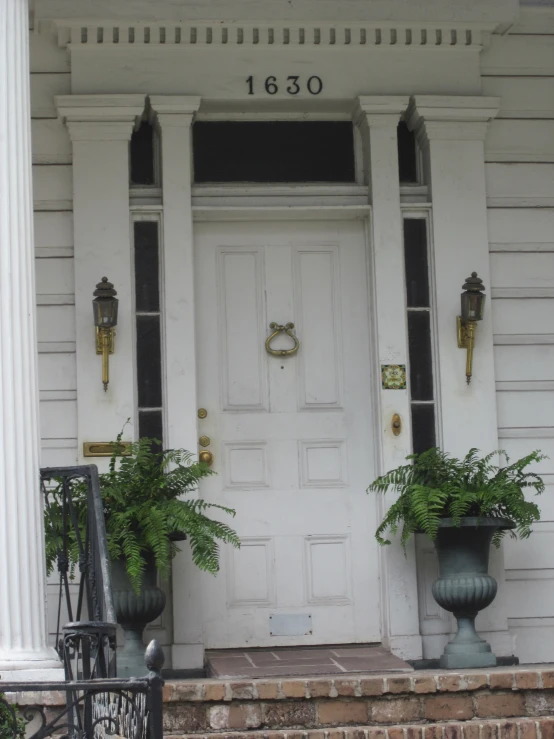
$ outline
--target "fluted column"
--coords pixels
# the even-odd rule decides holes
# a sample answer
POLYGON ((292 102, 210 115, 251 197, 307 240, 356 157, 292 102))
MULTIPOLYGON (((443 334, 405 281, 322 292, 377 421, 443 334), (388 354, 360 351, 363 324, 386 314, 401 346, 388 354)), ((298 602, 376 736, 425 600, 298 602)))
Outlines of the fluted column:
POLYGON ((54 651, 48 647, 45 605, 45 566, 42 504, 39 485, 39 437, 36 333, 35 328, 35 296, 32 206, 28 22, 28 0, 4 0, 0 4, 0 176, 0 677, 4 680, 34 680, 60 677, 60 666, 54 651))

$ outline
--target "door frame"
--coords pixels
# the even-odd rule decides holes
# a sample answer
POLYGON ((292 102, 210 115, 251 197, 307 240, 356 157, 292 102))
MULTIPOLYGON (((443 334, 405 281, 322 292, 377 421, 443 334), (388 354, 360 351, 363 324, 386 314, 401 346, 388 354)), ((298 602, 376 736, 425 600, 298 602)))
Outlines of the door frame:
MULTIPOLYGON (((368 137, 358 111, 353 117, 350 103, 346 100, 341 113, 320 111, 309 113, 311 119, 354 119, 356 183, 349 185, 255 185, 196 186, 192 184, 192 147, 190 135, 178 144, 187 148, 189 168, 177 166, 179 159, 164 155, 163 184, 182 191, 190 200, 179 203, 186 234, 166 223, 166 195, 164 191, 164 263, 168 274, 167 264, 175 262, 175 253, 181 253, 180 263, 187 266, 185 286, 169 294, 164 283, 165 340, 166 354, 182 356, 184 381, 166 383, 166 407, 195 409, 183 428, 183 419, 178 424, 183 432, 176 443, 170 427, 167 436, 169 442, 195 450, 198 437, 195 354, 193 263, 194 246, 192 228, 194 222, 211 221, 361 219, 365 222, 370 339, 373 371, 368 383, 375 416, 379 420, 371 450, 376 475, 402 462, 411 449, 411 438, 407 389, 392 394, 381 389, 380 379, 382 363, 407 363, 407 340, 402 340, 390 354, 379 335, 378 321, 387 311, 380 310, 376 287, 392 277, 397 301, 401 304, 403 321, 405 317, 404 265, 401 236, 402 222, 396 148, 396 124, 387 144, 393 147, 385 168, 370 161, 368 137), (391 216, 395 236, 391 260, 376 252, 375 243, 382 244, 382 231, 375 235, 375 216, 382 225, 391 216), (383 180, 396 199, 392 209, 387 208, 387 197, 375 200, 375 191, 369 196, 371 178, 383 180), (404 431, 401 438, 393 437, 390 429, 391 407, 402 414, 404 431), (183 320, 185 340, 175 321, 175 310, 181 312, 185 287, 187 316, 183 320)), ((406 560, 399 543, 379 551, 380 601, 382 644, 404 658, 421 658, 415 556, 406 560)), ((203 661, 202 613, 197 595, 200 591, 200 575, 191 564, 189 556, 185 552, 174 562, 173 575, 174 625, 173 668, 200 667, 203 661)), ((209 115, 201 114, 201 119, 232 120, 306 120, 306 111, 278 110, 270 114, 250 112, 246 116, 226 110, 214 113, 212 108, 209 115)), ((173 101, 172 95, 151 97, 154 110, 166 101, 173 101)), ((382 516, 384 502, 380 496, 375 502, 378 518, 382 516)), ((394 332, 406 337, 406 328, 403 323, 394 332)), ((375 101, 379 108, 388 99, 381 96, 375 101)), ((389 99, 397 106, 397 97, 389 99)), ((166 364, 167 373, 173 369, 166 364)))

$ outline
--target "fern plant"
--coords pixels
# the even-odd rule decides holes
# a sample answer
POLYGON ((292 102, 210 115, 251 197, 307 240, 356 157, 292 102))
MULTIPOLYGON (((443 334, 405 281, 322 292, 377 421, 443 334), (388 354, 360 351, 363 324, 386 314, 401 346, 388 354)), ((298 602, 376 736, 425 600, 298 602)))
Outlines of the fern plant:
POLYGON ((6 700, 6 695, 0 692, 0 739, 23 739, 25 736, 26 724, 15 706, 9 704, 6 700))
MULTIPOLYGON (((432 540, 436 538, 441 519, 450 518, 453 526, 459 526, 463 517, 508 519, 514 527, 509 530, 513 537, 526 538, 530 535, 532 524, 540 518, 539 506, 525 498, 525 490, 531 487, 537 495, 544 491, 544 483, 536 473, 525 471, 528 466, 545 458, 540 452, 535 451, 512 464, 504 451, 494 452, 480 458, 478 449, 471 449, 463 459, 457 459, 435 447, 420 454, 407 456, 408 464, 399 467, 378 478, 369 486, 368 491, 384 494, 392 488, 400 494, 387 511, 375 535, 381 545, 391 544, 385 533, 396 535, 401 525, 401 541, 403 548, 414 533, 426 533, 432 540), (498 454, 506 460, 505 467, 495 464, 498 454)), ((506 530, 502 529, 496 532, 493 541, 497 547, 506 530)))
MULTIPOLYGON (((197 498, 185 500, 181 497, 196 490, 201 479, 213 473, 207 465, 193 460, 192 454, 184 450, 162 450, 158 440, 143 438, 133 444, 124 456, 119 453, 121 433, 115 442, 108 472, 99 476, 106 530, 108 551, 111 560, 124 559, 129 580, 136 594, 140 589, 147 562, 151 557, 162 576, 169 575, 171 561, 179 550, 178 540, 187 539, 191 548, 193 561, 201 569, 214 574, 219 571, 219 547, 221 541, 237 547, 241 544, 236 532, 226 523, 210 518, 208 514, 212 509, 234 517, 234 510, 197 498)), ((51 504, 45 512, 46 534, 46 555, 49 572, 53 569, 60 543, 62 514, 61 496, 54 491, 51 504)), ((77 482, 72 492, 83 540, 85 531, 87 494, 86 485, 77 482)), ((73 568, 78 560, 78 552, 75 534, 69 530, 68 552, 73 568)))

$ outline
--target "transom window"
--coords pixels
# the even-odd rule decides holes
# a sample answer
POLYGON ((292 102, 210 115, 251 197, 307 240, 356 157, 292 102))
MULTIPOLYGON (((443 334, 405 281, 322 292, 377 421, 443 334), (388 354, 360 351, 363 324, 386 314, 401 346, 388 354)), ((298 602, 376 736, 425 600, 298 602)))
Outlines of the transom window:
POLYGON ((353 183, 355 179, 354 139, 352 122, 345 121, 270 121, 266 122, 196 122, 193 128, 194 178, 197 183, 251 182, 255 183, 310 182, 353 183))

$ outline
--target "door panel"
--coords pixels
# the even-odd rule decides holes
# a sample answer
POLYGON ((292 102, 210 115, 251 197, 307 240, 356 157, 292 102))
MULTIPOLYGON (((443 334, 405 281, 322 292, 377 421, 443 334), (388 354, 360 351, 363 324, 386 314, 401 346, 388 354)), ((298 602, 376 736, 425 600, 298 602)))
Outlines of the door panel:
MULTIPOLYGON (((233 523, 243 541, 240 550, 223 550, 219 577, 204 579, 205 644, 210 648, 379 641, 378 562, 373 534, 376 524, 375 501, 364 493, 374 474, 366 252, 363 224, 357 222, 295 223, 198 223, 195 231, 199 405, 209 412, 199 423, 200 433, 210 436, 216 475, 202 482, 201 494, 207 499, 236 509, 233 523), (265 344, 272 323, 294 322, 300 345, 298 353, 290 358, 267 354, 265 344)), ((292 340, 281 334, 272 341, 272 348, 290 348, 292 340)))

